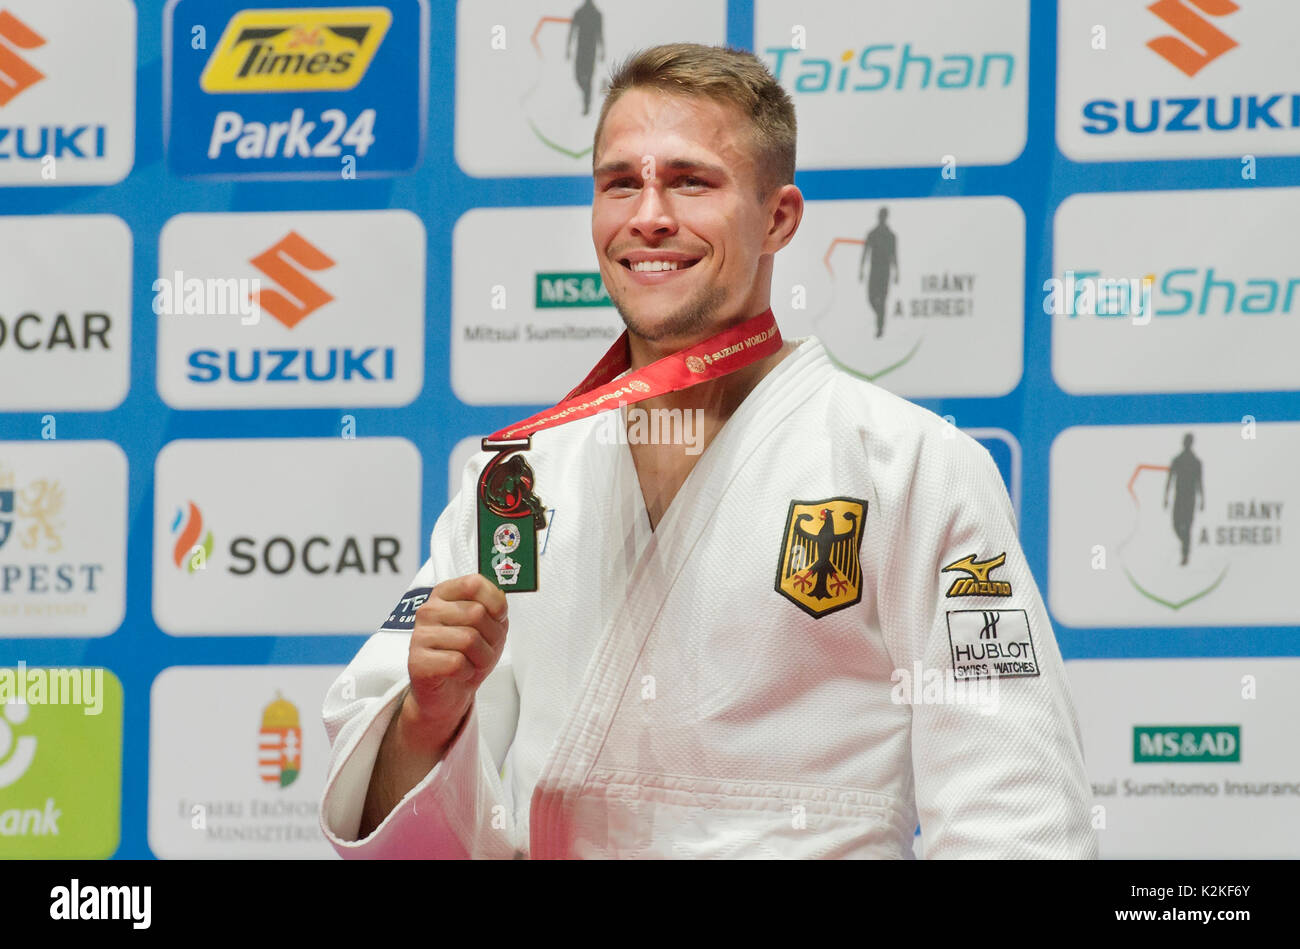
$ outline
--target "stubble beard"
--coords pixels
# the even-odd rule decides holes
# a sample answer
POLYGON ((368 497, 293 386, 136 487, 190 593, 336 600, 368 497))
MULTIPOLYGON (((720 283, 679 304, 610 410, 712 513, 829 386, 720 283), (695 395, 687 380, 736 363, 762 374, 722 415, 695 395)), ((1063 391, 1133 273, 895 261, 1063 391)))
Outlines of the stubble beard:
POLYGON ((637 316, 620 300, 611 295, 611 299, 630 333, 648 342, 659 342, 663 340, 682 337, 691 338, 699 335, 711 327, 728 296, 727 290, 723 287, 714 285, 703 289, 667 317, 651 322, 637 316))

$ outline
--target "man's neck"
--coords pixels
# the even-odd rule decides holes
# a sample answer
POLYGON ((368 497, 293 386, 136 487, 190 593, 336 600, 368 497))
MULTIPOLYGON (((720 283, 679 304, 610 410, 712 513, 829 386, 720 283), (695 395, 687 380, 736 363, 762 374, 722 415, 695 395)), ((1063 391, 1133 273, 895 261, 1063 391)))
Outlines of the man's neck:
POLYGON ((645 420, 647 412, 680 410, 682 419, 690 412, 693 436, 691 446, 679 444, 647 444, 632 438, 631 429, 633 414, 628 411, 629 445, 652 530, 656 527, 704 450, 708 448, 723 426, 762 379, 796 348, 795 342, 785 341, 780 349, 755 363, 716 379, 638 403, 633 409, 641 410, 636 415, 645 420))
MULTIPOLYGON (((757 362, 714 380, 641 402, 644 409, 697 409, 703 412, 705 418, 719 425, 729 417, 764 376, 795 348, 787 341, 778 351, 757 362)), ((770 305, 724 324, 704 337, 666 340, 648 340, 630 333, 628 339, 630 369, 635 372, 656 361, 696 345, 752 317, 769 310, 770 305)))
POLYGON ((664 409, 699 410, 708 423, 719 426, 731 416, 763 378, 796 348, 796 343, 786 340, 780 349, 755 363, 716 379, 640 402, 639 406, 646 409, 664 409))

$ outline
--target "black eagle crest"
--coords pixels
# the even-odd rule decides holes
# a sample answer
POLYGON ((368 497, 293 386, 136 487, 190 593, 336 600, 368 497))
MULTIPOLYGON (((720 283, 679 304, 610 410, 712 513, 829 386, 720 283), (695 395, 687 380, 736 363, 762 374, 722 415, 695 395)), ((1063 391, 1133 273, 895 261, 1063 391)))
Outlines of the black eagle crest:
POLYGON ((833 511, 825 506, 816 515, 805 513, 799 515, 792 526, 791 563, 801 560, 807 566, 795 574, 793 582, 800 591, 815 599, 825 599, 842 594, 854 579, 847 576, 834 565, 838 563, 847 569, 852 565, 856 574, 855 541, 859 535, 857 512, 847 511, 842 515, 851 525, 846 531, 836 532, 833 511), (822 524, 815 531, 805 526, 805 522, 815 523, 819 518, 822 524))

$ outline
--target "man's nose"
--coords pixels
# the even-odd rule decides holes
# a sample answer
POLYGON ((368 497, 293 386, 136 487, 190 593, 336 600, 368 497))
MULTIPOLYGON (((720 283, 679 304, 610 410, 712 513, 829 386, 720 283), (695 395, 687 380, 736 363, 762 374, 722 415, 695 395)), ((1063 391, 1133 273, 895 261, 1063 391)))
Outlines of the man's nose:
POLYGON ((675 232, 677 226, 669 206, 657 182, 651 180, 646 182, 637 201, 636 209, 630 222, 631 230, 642 238, 667 236, 675 232))

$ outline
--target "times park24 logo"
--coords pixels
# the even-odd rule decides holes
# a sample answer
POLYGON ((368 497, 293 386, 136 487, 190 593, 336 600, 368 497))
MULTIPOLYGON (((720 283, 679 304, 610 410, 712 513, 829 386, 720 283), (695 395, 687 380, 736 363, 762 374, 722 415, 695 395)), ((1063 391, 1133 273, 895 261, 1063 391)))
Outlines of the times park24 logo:
POLYGON ((418 163, 423 143, 429 14, 426 0, 393 0, 385 5, 249 7, 243 0, 172 0, 164 15, 164 127, 168 164, 179 175, 233 178, 353 178, 395 175, 412 171, 418 163))

